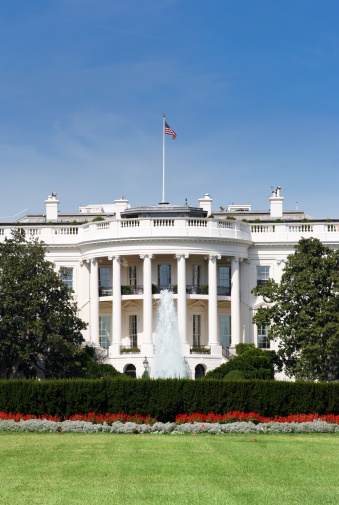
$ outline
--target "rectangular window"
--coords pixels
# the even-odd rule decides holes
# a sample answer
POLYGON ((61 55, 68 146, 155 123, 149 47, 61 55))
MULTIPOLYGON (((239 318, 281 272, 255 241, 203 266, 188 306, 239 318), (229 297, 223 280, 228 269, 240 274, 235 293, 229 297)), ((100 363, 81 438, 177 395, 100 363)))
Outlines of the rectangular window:
POLYGON ((192 265, 192 281, 193 287, 200 287, 201 277, 200 275, 201 269, 200 265, 192 265))
POLYGON ((106 267, 100 267, 99 270, 99 296, 111 296, 112 294, 111 276, 110 272, 111 272, 110 268, 106 267))
POLYGON ((269 278, 269 273, 270 267, 268 266, 258 266, 257 269, 257 286, 261 286, 265 284, 269 278))
POLYGON ((137 315, 130 315, 129 318, 129 328, 130 344, 131 348, 135 348, 138 347, 137 342, 137 315))
POLYGON ((169 265, 158 265, 158 285, 159 291, 166 289, 170 289, 171 285, 171 266, 169 265))
POLYGON ((99 342, 101 347, 105 349, 108 349, 110 345, 111 325, 111 317, 109 316, 100 316, 99 319, 99 342))
POLYGON ((229 348, 231 344, 231 316, 220 316, 220 321, 219 319, 220 327, 220 342, 222 347, 225 348, 229 348))
POLYGON ((257 326, 257 334, 258 348, 265 349, 269 349, 270 347, 270 343, 267 338, 270 327, 269 325, 261 324, 257 326))
POLYGON ((129 283, 132 288, 135 289, 137 288, 137 267, 135 266, 130 266, 129 269, 129 283))
POLYGON ((200 347, 201 345, 201 315, 193 315, 193 346, 196 347, 200 347))
POLYGON ((218 295, 225 296, 230 296, 231 292, 231 270, 229 266, 219 266, 218 271, 218 295))
POLYGON ((70 291, 73 290, 73 268, 63 267, 61 267, 60 272, 61 279, 63 280, 63 281, 67 286, 70 291))

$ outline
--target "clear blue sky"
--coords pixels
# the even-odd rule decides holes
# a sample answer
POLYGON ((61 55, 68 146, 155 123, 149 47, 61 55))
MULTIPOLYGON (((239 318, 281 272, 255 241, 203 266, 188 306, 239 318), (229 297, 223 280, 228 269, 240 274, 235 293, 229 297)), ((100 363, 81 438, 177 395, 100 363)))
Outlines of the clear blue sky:
POLYGON ((166 199, 173 203, 184 203, 186 196, 191 206, 208 191, 213 198, 215 208, 232 203, 251 203, 255 209, 267 209, 271 186, 281 185, 286 209, 293 209, 297 200, 300 208, 313 217, 339 217, 338 190, 339 140, 339 2, 335 0, 135 0, 2 0, 0 7, 0 163, 1 184, 0 216, 12 215, 28 206, 30 212, 44 212, 44 200, 53 190, 58 193, 61 211, 76 211, 79 205, 111 202, 125 195, 133 206, 158 203, 162 198, 162 112, 177 135, 177 141, 166 135, 166 199))

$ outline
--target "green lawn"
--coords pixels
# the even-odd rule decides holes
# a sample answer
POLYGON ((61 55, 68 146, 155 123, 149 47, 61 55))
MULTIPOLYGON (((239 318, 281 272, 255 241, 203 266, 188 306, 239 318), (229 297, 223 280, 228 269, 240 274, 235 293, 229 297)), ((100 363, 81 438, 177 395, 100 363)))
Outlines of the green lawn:
POLYGON ((215 505, 285 505, 289 504, 318 505, 339 505, 338 471, 339 467, 339 436, 335 434, 293 435, 177 435, 141 435, 30 433, 6 433, 0 433, 0 505, 7 505, 128 505, 150 504, 159 505, 215 505))

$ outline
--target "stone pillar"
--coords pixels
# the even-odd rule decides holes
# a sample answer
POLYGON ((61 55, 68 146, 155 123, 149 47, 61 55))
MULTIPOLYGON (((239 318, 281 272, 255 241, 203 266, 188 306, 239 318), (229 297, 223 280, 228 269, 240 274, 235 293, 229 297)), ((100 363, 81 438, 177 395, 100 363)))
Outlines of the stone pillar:
POLYGON ((118 256, 113 256, 113 285, 112 283, 113 291, 113 296, 112 319, 112 345, 111 354, 115 356, 120 356, 121 338, 121 275, 120 256, 116 255, 118 256))
POLYGON ((140 255, 140 258, 144 260, 143 263, 143 331, 143 342, 141 348, 141 354, 147 356, 145 357, 153 356, 152 326, 152 282, 151 259, 154 257, 151 255, 140 255))
POLYGON ((217 301, 217 259, 221 259, 219 255, 209 255, 208 272, 208 288, 209 292, 208 301, 208 344, 211 349, 211 355, 220 355, 221 357, 222 351, 221 345, 218 342, 218 324, 217 301))
POLYGON ((186 295, 186 258, 188 258, 188 254, 176 254, 175 257, 177 260, 177 286, 178 302, 177 307, 178 327, 181 343, 183 355, 189 355, 189 346, 187 342, 187 318, 186 295))
POLYGON ((95 346, 99 346, 99 296, 98 273, 98 262, 96 258, 92 258, 90 261, 90 335, 91 343, 95 346))
POLYGON ((231 346, 234 350, 236 344, 240 343, 241 339, 240 330, 240 266, 238 257, 233 257, 231 264, 231 281, 232 279, 231 288, 231 346))

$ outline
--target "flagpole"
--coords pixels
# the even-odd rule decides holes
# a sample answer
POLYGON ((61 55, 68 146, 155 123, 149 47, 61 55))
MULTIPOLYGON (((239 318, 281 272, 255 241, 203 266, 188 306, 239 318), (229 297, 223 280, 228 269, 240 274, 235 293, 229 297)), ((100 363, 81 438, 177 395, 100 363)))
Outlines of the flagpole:
POLYGON ((165 115, 163 112, 163 184, 162 199, 162 203, 165 203, 165 115))

